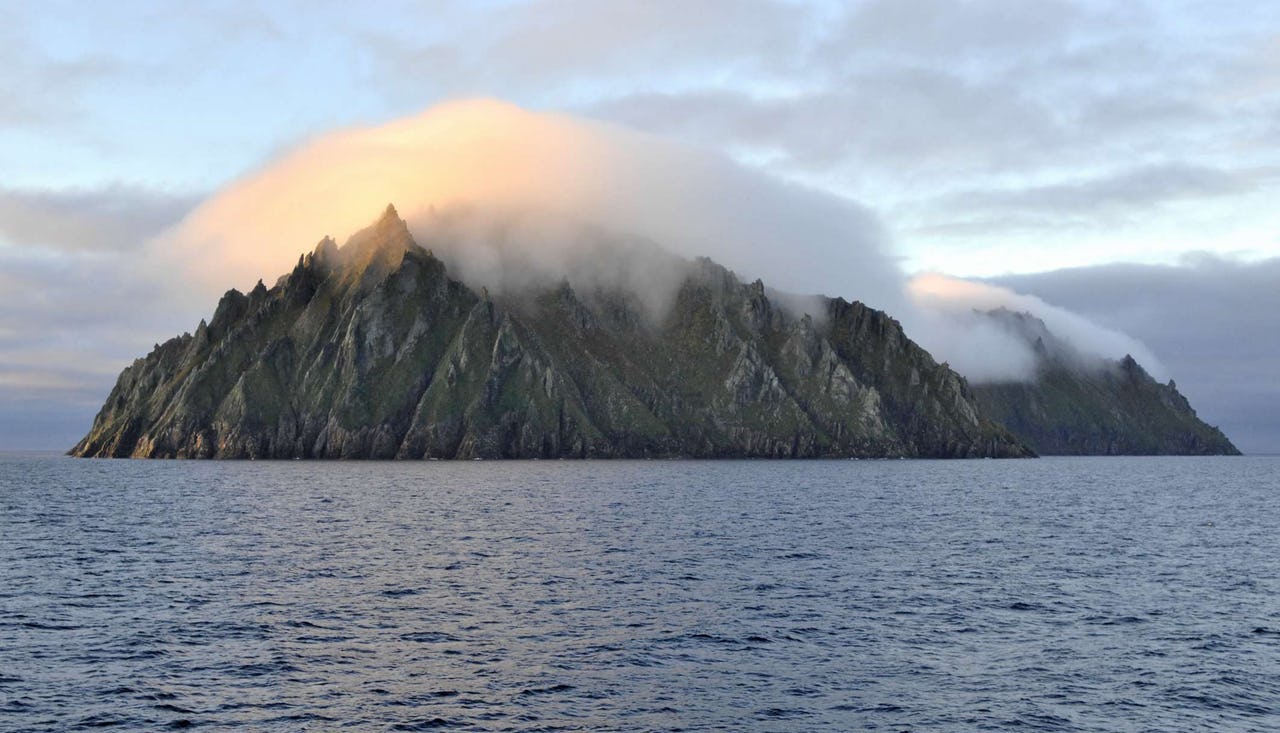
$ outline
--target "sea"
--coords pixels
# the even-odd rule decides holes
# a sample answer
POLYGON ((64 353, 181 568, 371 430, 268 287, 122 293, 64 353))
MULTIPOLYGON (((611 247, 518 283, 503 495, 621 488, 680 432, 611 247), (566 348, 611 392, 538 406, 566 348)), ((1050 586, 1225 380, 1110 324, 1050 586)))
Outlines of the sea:
POLYGON ((1280 458, 1044 458, 1036 460, 777 461, 251 462, 81 460, 52 455, 0 455, 0 731, 208 729, 263 731, 1280 731, 1280 458))

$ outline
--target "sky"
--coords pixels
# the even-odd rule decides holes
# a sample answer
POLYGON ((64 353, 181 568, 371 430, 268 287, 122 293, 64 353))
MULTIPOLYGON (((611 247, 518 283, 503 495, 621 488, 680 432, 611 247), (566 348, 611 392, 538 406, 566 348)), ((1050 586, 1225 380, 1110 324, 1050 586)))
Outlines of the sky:
MULTIPOLYGON (((637 134, 719 158, 746 173, 725 177, 754 192, 784 185, 812 211, 839 208, 866 225, 877 267, 982 279, 1084 316, 1145 346, 1208 422, 1219 425, 1245 452, 1280 452, 1280 302, 1280 205, 1280 6, 1266 3, 902 0, 859 2, 772 2, 740 0, 508 2, 34 3, 0 0, 0 449, 65 449, 84 433, 122 367, 211 313, 215 302, 174 296, 193 289, 163 277, 164 232, 192 230, 191 218, 307 150, 361 130, 383 130, 454 100, 486 98, 637 134)), ((329 231, 317 231, 285 249, 303 252, 329 231)))

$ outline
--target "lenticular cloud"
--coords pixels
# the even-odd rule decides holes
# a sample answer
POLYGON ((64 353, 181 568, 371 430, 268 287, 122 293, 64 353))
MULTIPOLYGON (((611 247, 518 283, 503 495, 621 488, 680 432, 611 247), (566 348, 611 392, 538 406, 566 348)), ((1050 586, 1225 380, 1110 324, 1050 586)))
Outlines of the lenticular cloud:
POLYGON ((492 272, 495 253, 471 236, 469 245, 439 240, 443 213, 467 210, 473 218, 540 223, 532 230, 507 236, 506 253, 553 271, 566 270, 565 251, 546 232, 548 220, 576 222, 648 240, 682 257, 707 256, 737 270, 746 279, 762 278, 783 290, 852 294, 883 308, 900 300, 897 269, 885 254, 882 228, 865 209, 844 199, 780 182, 718 157, 625 129, 557 114, 530 112, 504 103, 484 100, 444 104, 416 116, 375 127, 344 130, 316 139, 234 183, 200 206, 168 238, 168 246, 192 273, 215 289, 273 278, 291 265, 298 253, 327 234, 341 241, 393 202, 418 241, 429 242, 459 274, 492 272))
POLYGON ((151 262, 204 309, 226 287, 246 288, 261 277, 270 283, 325 235, 342 241, 370 222, 392 202, 418 241, 434 250, 463 281, 495 291, 565 279, 625 284, 651 303, 671 293, 680 268, 635 266, 639 241, 683 258, 710 257, 748 280, 759 278, 781 291, 840 296, 889 311, 903 321, 910 336, 974 380, 1029 379, 1033 364, 1027 345, 973 314, 976 309, 1003 306, 1031 312, 1086 353, 1115 358, 1127 352, 1154 366, 1154 358, 1135 341, 1031 297, 953 279, 907 279, 895 263, 882 226, 863 206, 831 194, 786 183, 721 157, 620 127, 560 114, 533 112, 491 99, 445 103, 415 116, 376 126, 344 129, 316 138, 225 187, 153 243, 151 262), (583 247, 584 231, 594 242, 583 247))

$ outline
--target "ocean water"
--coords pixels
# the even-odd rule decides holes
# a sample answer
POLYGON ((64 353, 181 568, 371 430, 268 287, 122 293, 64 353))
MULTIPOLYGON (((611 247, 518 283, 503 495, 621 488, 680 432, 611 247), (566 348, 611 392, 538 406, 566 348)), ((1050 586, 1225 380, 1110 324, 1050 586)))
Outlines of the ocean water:
POLYGON ((1049 458, 1031 461, 561 462, 370 463, 110 461, 12 455, 0 457, 0 731, 193 728, 254 730, 691 731, 1274 731, 1280 729, 1280 458, 1049 458))

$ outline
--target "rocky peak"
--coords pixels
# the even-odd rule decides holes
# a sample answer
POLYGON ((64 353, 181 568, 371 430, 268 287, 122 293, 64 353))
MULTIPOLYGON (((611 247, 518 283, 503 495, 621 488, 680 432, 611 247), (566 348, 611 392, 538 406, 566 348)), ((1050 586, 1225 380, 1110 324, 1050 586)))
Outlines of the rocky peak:
POLYGON ((304 256, 303 265, 311 264, 322 267, 327 269, 337 263, 339 247, 333 238, 329 236, 325 236, 316 246, 311 254, 304 256))
POLYGON ((406 253, 420 250, 406 224, 399 216, 393 205, 388 205, 380 217, 368 226, 352 235, 341 247, 336 247, 329 237, 322 240, 312 259, 328 269, 340 268, 342 272, 341 280, 358 282, 362 287, 375 284, 399 267, 406 253))
POLYGON ((992 310, 975 312, 986 316, 1009 332, 1017 336, 1027 343, 1041 361, 1061 357, 1075 351, 1070 345, 1059 339, 1049 331, 1044 321, 1028 312, 1011 310, 1002 306, 992 310))
POLYGON ((417 244, 410 233, 406 223, 399 216, 393 205, 389 204, 382 214, 374 223, 351 236, 341 249, 349 260, 366 253, 384 250, 391 250, 398 254, 407 249, 417 248, 417 244))

